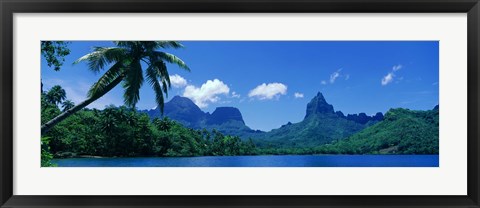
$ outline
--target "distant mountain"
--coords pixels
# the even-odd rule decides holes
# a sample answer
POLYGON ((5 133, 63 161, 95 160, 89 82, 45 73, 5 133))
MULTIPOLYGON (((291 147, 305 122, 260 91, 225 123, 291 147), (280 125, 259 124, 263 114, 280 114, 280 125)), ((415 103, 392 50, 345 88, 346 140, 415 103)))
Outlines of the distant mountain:
MULTIPOLYGON (((203 120, 205 120, 208 115, 201 110, 198 106, 189 99, 184 97, 174 96, 169 102, 165 103, 164 108, 164 116, 168 117, 179 122, 188 127, 195 128, 199 128, 202 124, 203 120)), ((157 106, 157 108, 148 112, 151 118, 161 117, 160 111, 157 106)))
POLYGON ((326 101, 322 93, 319 92, 307 105, 306 114, 303 121, 296 123, 288 123, 277 129, 275 129, 262 135, 255 140, 260 146, 267 147, 310 147, 329 143, 333 141, 342 139, 352 135, 368 126, 367 124, 380 121, 384 116, 380 114, 376 114, 379 116, 370 117, 363 113, 359 114, 362 119, 354 119, 355 116, 345 117, 342 112, 339 111, 335 112, 333 106, 326 101))
POLYGON ((336 154, 340 153, 345 154, 439 154, 439 109, 437 104, 434 109, 426 111, 416 111, 399 108, 389 110, 385 115, 384 120, 361 131, 343 140, 324 146, 322 152, 336 154))
MULTIPOLYGON (((212 114, 204 112, 191 100, 185 97, 175 96, 169 102, 165 103, 163 117, 167 117, 180 123, 187 127, 197 129, 204 129, 211 130, 215 129, 224 134, 242 137, 243 138, 247 138, 262 133, 263 131, 253 130, 246 126, 241 113, 237 108, 231 107, 219 107, 214 110, 212 114)), ((152 118, 163 118, 158 107, 151 110, 142 110, 152 118)))
POLYGON ((207 122, 208 125, 220 125, 230 121, 237 121, 243 124, 245 124, 242 115, 238 109, 233 107, 217 107, 214 112, 208 117, 207 122))
POLYGON ((383 115, 380 111, 373 116, 369 116, 364 113, 354 114, 349 114, 346 116, 340 111, 334 112, 333 106, 327 103, 323 95, 319 91, 316 96, 307 104, 305 119, 312 116, 330 114, 335 113, 338 117, 342 118, 362 124, 372 124, 383 120, 383 115))
MULTIPOLYGON (((334 111, 334 107, 327 102, 323 94, 319 92, 306 106, 305 117, 301 122, 295 123, 289 122, 277 129, 266 132, 252 129, 246 126, 241 113, 239 109, 232 107, 218 107, 211 114, 204 112, 188 98, 176 96, 164 105, 164 115, 190 128, 211 130, 215 129, 226 135, 238 136, 244 139, 252 138, 257 146, 268 148, 313 148, 318 149, 320 153, 345 154, 438 154, 438 129, 439 107, 435 106, 433 110, 423 111, 414 111, 406 109, 391 109, 384 115, 380 112, 371 116, 362 113, 345 115, 340 111, 334 111)), ((144 110, 151 118, 162 117, 158 108, 151 110, 144 110)))
POLYGON ((362 124, 372 125, 373 124, 383 120, 384 115, 380 112, 377 113, 373 116, 369 116, 364 113, 354 114, 348 114, 346 117, 341 111, 337 111, 336 113, 338 116, 346 119, 352 121, 362 124))
MULTIPOLYGON (((335 112, 333 106, 326 101, 323 95, 319 92, 307 105, 304 120, 298 123, 293 123, 289 122, 281 127, 268 132, 264 132, 257 130, 253 130, 246 126, 241 113, 239 109, 232 107, 219 107, 214 110, 212 114, 204 112, 188 98, 176 96, 164 105, 164 116, 181 123, 187 127, 197 129, 217 130, 224 134, 242 137, 242 139, 253 138, 256 143, 261 146, 282 147, 309 147, 328 143, 345 138, 361 130, 382 120, 384 114, 378 113, 374 116, 368 116, 364 113, 344 115, 341 111, 335 112)), ((159 109, 142 111, 148 114, 152 118, 162 118, 159 109)))
POLYGON ((327 103, 322 93, 318 92, 317 94, 307 105, 306 113, 305 118, 306 119, 313 116, 322 115, 335 114, 333 106, 327 103))

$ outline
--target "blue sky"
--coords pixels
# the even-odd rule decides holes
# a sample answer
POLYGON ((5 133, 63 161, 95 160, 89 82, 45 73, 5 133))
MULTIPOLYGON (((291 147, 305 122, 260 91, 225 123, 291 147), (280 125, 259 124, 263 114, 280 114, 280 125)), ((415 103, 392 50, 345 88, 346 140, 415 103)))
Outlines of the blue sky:
MULTIPOLYGON (((169 93, 168 100, 177 95, 189 97, 206 112, 213 112, 216 107, 231 106, 239 108, 247 125, 253 129, 270 130, 289 122, 295 123, 301 121, 305 115, 306 105, 318 92, 322 92, 328 102, 345 114, 350 114, 364 112, 370 115, 379 112, 385 113, 388 109, 401 107, 418 110, 431 109, 438 104, 439 90, 439 43, 434 41, 215 41, 182 41, 186 48, 166 51, 176 55, 186 62, 192 71, 187 72, 174 65, 168 65, 173 85, 169 93)), ((55 71, 47 66, 43 57, 41 75, 45 91, 57 84, 62 86, 67 91, 67 98, 77 103, 85 99, 88 88, 102 75, 89 71, 84 63, 72 65, 75 60, 90 52, 93 46, 113 46, 112 42, 74 41, 69 46, 71 51, 60 71, 55 71)), ((102 109, 108 104, 123 105, 123 90, 120 84, 106 95, 87 107, 102 109)), ((153 92, 147 82, 143 84, 137 109, 150 109, 156 106, 153 92)))

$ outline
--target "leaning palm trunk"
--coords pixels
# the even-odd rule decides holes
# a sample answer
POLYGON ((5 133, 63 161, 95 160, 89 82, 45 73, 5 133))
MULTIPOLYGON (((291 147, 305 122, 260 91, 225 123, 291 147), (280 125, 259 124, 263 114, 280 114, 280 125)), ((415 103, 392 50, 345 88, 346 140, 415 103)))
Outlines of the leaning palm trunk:
POLYGON ((123 76, 119 76, 114 80, 113 80, 110 84, 106 86, 105 90, 99 93, 89 97, 88 99, 69 109, 65 111, 41 126, 41 133, 42 135, 47 132, 50 128, 54 126, 58 123, 62 121, 71 115, 82 109, 90 104, 107 93, 108 92, 121 82, 124 77, 123 76))
POLYGON ((170 84, 170 80, 167 68, 166 63, 170 63, 175 64, 188 71, 190 70, 186 64, 180 59, 174 55, 164 52, 156 51, 156 49, 163 48, 183 48, 181 44, 174 41, 119 41, 115 42, 118 47, 96 47, 94 51, 82 57, 73 63, 78 63, 86 60, 91 71, 98 72, 108 65, 113 64, 91 88, 88 93, 88 99, 76 106, 64 112, 45 124, 41 128, 41 134, 45 133, 56 124, 60 122, 72 114, 87 106, 91 103, 104 95, 112 89, 122 81, 125 90, 124 97, 124 104, 133 108, 140 98, 139 92, 144 80, 141 62, 148 64, 146 70, 146 79, 153 89, 155 93, 155 99, 163 114, 164 98, 163 94, 167 95, 170 84))

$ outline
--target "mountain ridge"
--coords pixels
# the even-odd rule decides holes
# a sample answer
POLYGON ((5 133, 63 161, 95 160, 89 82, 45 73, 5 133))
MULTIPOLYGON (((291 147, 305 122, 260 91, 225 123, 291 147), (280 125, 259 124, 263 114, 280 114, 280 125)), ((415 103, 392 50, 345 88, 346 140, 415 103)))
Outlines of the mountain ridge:
MULTIPOLYGON (((396 140, 384 140, 392 142, 393 146, 384 146, 376 132, 381 132, 393 138, 399 132, 409 132, 409 138, 422 138, 426 135, 416 135, 419 131, 411 131, 404 121, 408 121, 414 125, 419 125, 430 134, 436 131, 428 122, 438 123, 438 104, 430 111, 413 111, 406 109, 391 109, 384 115, 380 112, 370 116, 364 113, 344 115, 343 111, 335 111, 334 106, 328 103, 322 93, 318 92, 310 101, 306 107, 304 120, 296 123, 288 122, 280 127, 267 132, 252 129, 245 124, 240 109, 233 107, 217 107, 212 113, 204 112, 188 98, 177 96, 165 104, 164 116, 168 117, 190 128, 211 130, 215 129, 226 135, 238 136, 244 140, 251 138, 258 147, 267 148, 302 148, 321 147, 322 153, 339 153, 335 149, 345 149, 346 153, 398 153, 430 153, 430 150, 421 150, 417 148, 419 152, 413 152, 408 145, 396 140), (359 145, 359 141, 366 143, 371 143, 372 149, 368 150, 361 146, 356 147, 351 145, 359 145), (368 137, 376 138, 376 144, 369 141, 368 137), (427 116, 433 117, 426 123, 423 119, 427 116), (347 149, 353 147, 358 149, 347 149)), ((427 141, 429 146, 435 147, 438 137, 435 138, 422 139, 427 141)), ((146 111, 152 118, 161 116, 159 110, 146 111)), ((419 140, 411 142, 424 142, 419 140)))
POLYGON ((341 111, 334 111, 333 105, 329 104, 322 93, 318 92, 310 101, 306 107, 305 116, 302 121, 295 123, 289 122, 276 129, 266 132, 252 129, 246 125, 240 110, 234 107, 217 107, 211 114, 203 111, 189 98, 177 96, 173 97, 169 102, 165 103, 164 112, 162 116, 158 108, 151 110, 144 110, 151 118, 160 117, 168 117, 190 128, 211 130, 215 129, 222 133, 240 137, 244 139, 252 138, 258 145, 270 145, 273 143, 289 146, 304 146, 314 144, 319 145, 347 137, 361 130, 382 120, 384 115, 380 112, 373 116, 369 116, 364 113, 344 115, 341 111))
POLYGON ((393 108, 386 112, 384 120, 364 129, 353 135, 339 141, 335 141, 330 144, 319 147, 319 153, 326 154, 439 154, 439 109, 437 104, 433 109, 424 111, 418 110, 412 110, 400 108, 393 108))
POLYGON ((367 127, 367 123, 360 123, 352 119, 348 119, 339 111, 335 112, 333 105, 328 103, 322 93, 318 92, 314 98, 307 104, 305 116, 303 120, 297 123, 289 123, 271 131, 265 133, 262 137, 255 140, 260 146, 277 148, 280 147, 306 147, 314 145, 320 145, 329 143, 333 141, 345 138, 367 127))
POLYGON ((165 103, 163 116, 157 106, 155 109, 147 110, 142 110, 141 112, 147 113, 151 119, 167 117, 180 123, 187 127, 195 129, 204 129, 211 130, 215 129, 225 134, 229 134, 235 136, 239 136, 243 138, 255 134, 261 133, 262 131, 252 129, 245 124, 243 117, 239 109, 234 107, 218 107, 211 113, 202 111, 193 101, 188 98, 179 96, 174 96, 170 101, 165 103))

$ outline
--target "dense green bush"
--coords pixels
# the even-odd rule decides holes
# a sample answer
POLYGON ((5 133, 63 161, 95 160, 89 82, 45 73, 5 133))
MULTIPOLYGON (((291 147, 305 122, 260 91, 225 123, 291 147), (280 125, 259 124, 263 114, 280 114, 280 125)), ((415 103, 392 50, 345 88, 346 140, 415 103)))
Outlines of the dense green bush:
POLYGON ((439 154, 439 111, 436 109, 425 111, 416 111, 398 108, 400 109, 392 109, 386 113, 384 120, 353 135, 345 139, 334 142, 330 144, 318 147, 314 152, 318 153, 343 154, 439 154))
MULTIPOLYGON (((84 109, 69 117, 55 126, 43 136, 49 138, 47 153, 51 152, 54 157, 65 157, 85 155, 116 157, 161 156, 196 156, 219 155, 248 155, 256 153, 255 146, 251 140, 243 141, 238 137, 224 135, 217 131, 197 130, 186 128, 174 121, 167 118, 150 120, 147 114, 124 107, 107 106, 104 110, 96 110, 84 109)), ((58 115, 61 111, 56 105, 42 100, 42 123, 58 115)))
MULTIPOLYGON (((341 125, 311 137, 319 140, 299 143, 294 140, 282 143, 281 139, 270 140, 266 139, 262 141, 249 139, 241 141, 240 137, 225 135, 214 129, 210 130, 204 129, 198 130, 185 127, 181 124, 166 117, 162 119, 156 118, 152 120, 146 113, 140 113, 133 109, 125 107, 107 106, 104 110, 84 109, 72 115, 52 128, 42 138, 41 157, 42 167, 51 166, 50 160, 54 158, 71 157, 86 155, 113 157, 166 156, 196 156, 249 155, 266 154, 271 155, 300 154, 438 154, 439 148, 439 115, 438 108, 427 111, 415 111, 404 109, 393 109, 387 112, 383 121, 374 124, 346 138, 339 137, 328 143, 322 139, 324 134, 349 135, 353 130, 358 131, 357 127, 349 130, 349 125, 341 125)), ((65 99, 45 99, 47 93, 42 93, 41 107, 42 109, 41 120, 43 124, 59 114, 63 111, 58 106, 69 107, 61 103, 65 99)), ((290 128, 314 128, 311 126, 326 126, 330 120, 326 118, 315 117, 307 121, 305 126, 294 126, 290 128)), ((320 131, 325 128, 319 128, 314 131, 320 131)))

